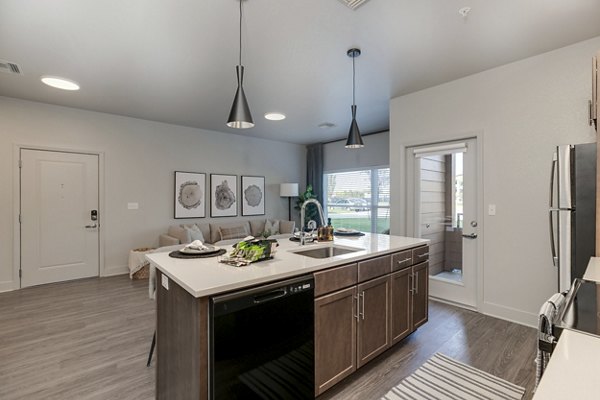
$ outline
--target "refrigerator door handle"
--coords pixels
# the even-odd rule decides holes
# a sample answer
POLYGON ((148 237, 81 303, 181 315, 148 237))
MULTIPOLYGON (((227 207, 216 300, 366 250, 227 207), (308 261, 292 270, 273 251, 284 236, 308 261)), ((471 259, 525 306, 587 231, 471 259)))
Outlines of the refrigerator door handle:
POLYGON ((553 265, 558 268, 558 258, 556 250, 555 239, 554 221, 553 217, 553 213, 555 212, 559 213, 559 210, 555 209, 550 209, 549 212, 549 224, 550 236, 551 250, 553 265))
POLYGON ((551 173, 550 185, 549 202, 549 206, 551 210, 554 206, 553 202, 554 196, 554 188, 556 173, 557 160, 555 157, 552 162, 551 173))

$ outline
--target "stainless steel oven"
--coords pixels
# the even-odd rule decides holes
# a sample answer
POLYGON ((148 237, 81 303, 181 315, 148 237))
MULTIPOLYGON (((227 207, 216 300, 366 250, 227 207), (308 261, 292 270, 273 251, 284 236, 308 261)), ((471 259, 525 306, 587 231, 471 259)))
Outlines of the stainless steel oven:
POLYGON ((210 395, 212 399, 245 399, 314 399, 314 279, 309 275, 211 298, 211 310, 209 348, 210 361, 209 366, 210 395))

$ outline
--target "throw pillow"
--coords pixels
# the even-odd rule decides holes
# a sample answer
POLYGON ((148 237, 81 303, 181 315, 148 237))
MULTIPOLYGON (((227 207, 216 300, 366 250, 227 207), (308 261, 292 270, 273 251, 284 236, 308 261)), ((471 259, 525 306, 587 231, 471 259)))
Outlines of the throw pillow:
POLYGON ((190 242, 190 238, 188 233, 187 230, 182 227, 178 226, 170 226, 168 230, 168 235, 177 239, 178 239, 181 244, 185 244, 190 242))
POLYGON ((229 227, 220 227, 219 229, 221 240, 226 240, 230 239, 243 238, 249 235, 246 225, 241 226, 229 227))
POLYGON ((200 230, 196 225, 192 225, 194 226, 188 227, 186 225, 185 229, 190 238, 189 242, 192 242, 196 240, 199 240, 203 242, 205 241, 203 233, 200 230))
POLYGON ((271 235, 275 235, 279 234, 279 220, 271 220, 267 219, 265 225, 264 231, 269 233, 271 235))

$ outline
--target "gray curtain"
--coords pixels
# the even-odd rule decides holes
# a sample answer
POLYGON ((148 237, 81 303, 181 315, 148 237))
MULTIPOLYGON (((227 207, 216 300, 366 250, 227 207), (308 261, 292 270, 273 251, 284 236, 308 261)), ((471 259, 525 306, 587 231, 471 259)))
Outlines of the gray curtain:
POLYGON ((319 202, 323 205, 323 164, 324 166, 323 147, 324 147, 322 143, 316 143, 318 144, 307 145, 307 185, 311 184, 319 202))

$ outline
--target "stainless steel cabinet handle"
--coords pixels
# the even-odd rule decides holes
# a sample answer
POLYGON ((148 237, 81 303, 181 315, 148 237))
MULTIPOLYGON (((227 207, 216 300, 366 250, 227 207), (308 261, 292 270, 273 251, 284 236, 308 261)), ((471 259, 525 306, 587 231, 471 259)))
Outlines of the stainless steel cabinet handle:
POLYGON ((421 258, 424 257, 429 256, 429 252, 425 253, 417 255, 417 256, 421 258))
POLYGON ((414 273, 413 274, 413 284, 414 284, 413 288, 413 292, 414 294, 418 294, 418 274, 414 273))
POLYGON ((473 233, 469 234, 463 234, 462 237, 469 239, 473 239, 477 238, 478 235, 476 233, 473 233))
POLYGON ((362 298, 362 301, 358 301, 361 303, 361 313, 360 311, 361 319, 364 320, 365 318, 364 304, 365 302, 365 291, 361 292, 359 296, 362 298))
POLYGON ((414 275, 412 274, 410 275, 409 276, 409 291, 412 295, 414 292, 414 275))
POLYGON ((356 302, 356 314, 354 314, 354 316, 358 321, 359 317, 359 297, 357 295, 353 296, 353 297, 356 302))
POLYGON ((86 225, 85 228, 89 228, 93 229, 98 227, 99 226, 95 223, 92 225, 86 225))
POLYGON ((409 258, 407 258, 403 260, 398 261, 398 264, 402 264, 403 263, 411 260, 410 256, 409 258))

